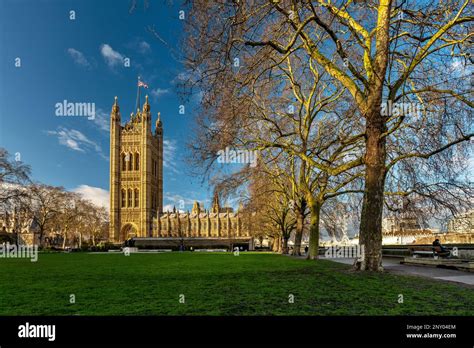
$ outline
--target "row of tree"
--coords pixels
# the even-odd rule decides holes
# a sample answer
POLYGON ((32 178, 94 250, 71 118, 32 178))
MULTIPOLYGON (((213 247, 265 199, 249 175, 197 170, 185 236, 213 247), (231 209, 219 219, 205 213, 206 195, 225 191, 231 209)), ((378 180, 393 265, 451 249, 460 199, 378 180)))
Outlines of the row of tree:
POLYGON ((32 182, 30 178, 30 167, 18 160, 10 158, 8 152, 0 147, 0 219, 9 231, 17 235, 21 233, 23 228, 30 228, 32 232, 36 233, 40 246, 56 246, 60 247, 73 246, 81 247, 83 241, 90 245, 94 246, 100 241, 106 240, 108 229, 108 213, 104 207, 99 207, 84 199, 77 193, 67 191, 63 188, 32 182))
POLYGON ((284 241, 292 228, 296 230, 295 245, 299 244, 308 213, 310 235, 309 258, 317 258, 322 214, 326 205, 336 199, 343 204, 360 201, 359 242, 365 246, 365 257, 354 265, 359 270, 381 270, 382 220, 384 211, 415 210, 437 215, 446 210, 454 212, 472 205, 472 184, 467 172, 470 155, 469 140, 473 137, 472 60, 469 50, 473 37, 471 0, 424 1, 388 0, 354 1, 350 0, 212 1, 198 0, 189 3, 191 14, 186 25, 185 55, 189 74, 184 86, 186 93, 198 89, 202 94, 202 112, 197 121, 196 138, 190 144, 196 164, 205 164, 204 172, 218 179, 222 195, 244 189, 264 212, 267 223, 279 226, 284 241), (259 152, 258 165, 230 173, 216 163, 216 153, 227 147, 259 152))

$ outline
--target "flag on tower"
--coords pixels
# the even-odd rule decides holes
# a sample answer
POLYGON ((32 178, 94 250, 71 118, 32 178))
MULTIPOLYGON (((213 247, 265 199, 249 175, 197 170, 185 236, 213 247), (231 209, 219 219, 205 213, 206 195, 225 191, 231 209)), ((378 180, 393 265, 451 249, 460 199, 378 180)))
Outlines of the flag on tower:
POLYGON ((147 89, 148 89, 148 85, 147 84, 140 80, 138 80, 138 87, 143 87, 147 89))
POLYGON ((137 92, 137 106, 136 104, 137 109, 139 108, 140 104, 140 87, 144 87, 144 88, 148 89, 148 85, 145 82, 141 81, 140 75, 139 77, 138 75, 137 92))

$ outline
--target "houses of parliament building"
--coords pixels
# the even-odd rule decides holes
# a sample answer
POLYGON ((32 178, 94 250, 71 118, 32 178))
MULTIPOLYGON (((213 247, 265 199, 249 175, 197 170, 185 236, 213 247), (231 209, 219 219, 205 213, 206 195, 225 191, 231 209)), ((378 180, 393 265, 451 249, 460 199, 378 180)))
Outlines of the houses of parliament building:
POLYGON ((122 126, 120 108, 116 96, 110 116, 110 221, 109 240, 114 243, 122 243, 132 237, 137 244, 160 248, 175 248, 179 246, 198 248, 232 248, 237 246, 252 250, 253 244, 249 232, 251 226, 241 215, 230 208, 221 208, 218 195, 214 194, 211 210, 204 209, 195 201, 191 212, 163 211, 163 126, 159 112, 153 131, 150 105, 147 96, 143 107, 130 115, 130 119, 122 126))

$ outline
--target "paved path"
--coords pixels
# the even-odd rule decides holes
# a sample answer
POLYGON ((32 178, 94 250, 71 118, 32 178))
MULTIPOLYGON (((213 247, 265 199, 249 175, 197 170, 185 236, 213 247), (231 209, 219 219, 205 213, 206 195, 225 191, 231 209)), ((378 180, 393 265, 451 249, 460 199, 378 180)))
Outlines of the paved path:
MULTIPOLYGON (((388 258, 384 257, 382 263, 385 270, 393 273, 402 274, 407 274, 441 280, 469 285, 474 287, 474 274, 472 273, 456 270, 424 266, 417 266, 400 264, 401 258, 388 258)), ((341 258, 339 259, 330 259, 333 261, 348 264, 353 264, 354 259, 341 258)))

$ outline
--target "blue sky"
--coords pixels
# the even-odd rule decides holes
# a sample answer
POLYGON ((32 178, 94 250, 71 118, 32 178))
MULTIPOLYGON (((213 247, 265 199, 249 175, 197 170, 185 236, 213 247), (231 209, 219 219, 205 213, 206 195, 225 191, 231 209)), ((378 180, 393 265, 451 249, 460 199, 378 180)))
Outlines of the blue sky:
POLYGON ((129 0, 82 1, 36 0, 1 0, 0 5, 0 146, 6 148, 11 154, 20 153, 22 161, 32 166, 34 180, 80 192, 96 202, 108 202, 109 140, 108 119, 114 96, 118 96, 123 122, 135 108, 137 75, 150 86, 142 94, 149 93, 154 125, 156 114, 160 110, 164 126, 165 139, 164 206, 176 204, 183 198, 186 209, 191 209, 193 199, 208 204, 213 192, 200 179, 192 176, 184 162, 185 149, 197 104, 197 95, 185 104, 185 114, 179 114, 179 106, 184 102, 177 97, 176 83, 185 71, 170 47, 177 49, 183 22, 179 17, 179 2, 149 2, 148 8, 144 9, 144 0, 138 0, 136 8, 131 12, 129 0), (84 117, 57 117, 55 105, 64 101, 95 103, 96 113, 94 121, 84 117), (159 40, 148 29, 151 25, 167 45, 159 40), (130 58, 130 67, 124 67, 124 58, 130 58))

